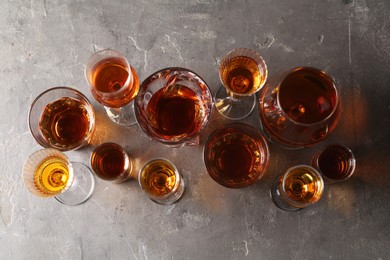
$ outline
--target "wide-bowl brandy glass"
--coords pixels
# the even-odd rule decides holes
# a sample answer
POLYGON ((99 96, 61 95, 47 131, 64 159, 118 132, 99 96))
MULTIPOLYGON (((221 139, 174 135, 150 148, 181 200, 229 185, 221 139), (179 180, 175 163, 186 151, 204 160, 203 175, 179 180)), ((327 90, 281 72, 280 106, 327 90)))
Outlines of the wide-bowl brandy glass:
POLYGON ((322 197, 324 188, 324 182, 319 172, 311 166, 305 165, 298 165, 288 169, 285 173, 277 177, 273 183, 270 193, 272 199, 276 206, 287 211, 297 211, 317 202, 322 197))
POLYGON ((132 102, 137 94, 139 89, 139 81, 137 73, 129 63, 125 56, 119 52, 111 49, 105 49, 97 52, 92 55, 87 62, 85 70, 85 78, 89 84, 91 93, 97 101, 104 105, 106 112, 110 119, 116 123, 127 127, 136 124, 136 120, 134 114, 134 103, 132 102))
POLYGON ((249 125, 242 123, 223 125, 211 134, 204 148, 204 161, 208 172, 212 179, 224 186, 230 188, 243 188, 253 184, 263 176, 268 166, 269 154, 268 146, 260 131, 249 125))
POLYGON ((132 174, 134 169, 133 165, 133 161, 121 145, 114 143, 110 142, 106 142, 99 145, 93 150, 90 161, 91 167, 96 176, 103 180, 108 181, 115 183, 121 183, 129 179, 132 174))
POLYGON ((141 83, 140 90, 135 100, 135 113, 139 124, 146 134, 152 139, 171 146, 179 146, 185 144, 198 144, 197 137, 207 124, 212 108, 212 98, 211 93, 205 81, 192 71, 184 68, 173 67, 160 70, 150 76, 141 83))
POLYGON ((276 75, 268 80, 261 92, 259 102, 259 111, 262 127, 268 138, 272 141, 288 149, 295 149, 309 147, 323 140, 333 131, 337 124, 341 113, 341 101, 334 81, 327 73, 318 69, 309 67, 297 67, 276 75))
POLYGON ((83 147, 89 143, 93 135, 95 128, 95 115, 93 107, 87 98, 80 92, 75 89, 67 87, 56 87, 47 90, 40 94, 33 102, 30 108, 28 119, 30 132, 38 143, 42 146, 47 148, 52 147, 63 151, 74 150, 83 147))
POLYGON ((159 204, 168 205, 173 203, 179 200, 182 196, 184 192, 185 188, 185 183, 181 175, 175 165, 170 161, 166 159, 160 158, 156 158, 146 162, 142 168, 139 172, 138 178, 139 184, 141 188, 148 196, 151 200, 159 204))
POLYGON ((34 195, 41 197, 54 197, 60 202, 66 205, 73 206, 81 204, 90 198, 94 189, 95 183, 93 176, 89 168, 84 164, 77 162, 70 162, 67 156, 59 150, 51 148, 46 148, 34 152, 26 161, 23 167, 22 174, 23 179, 26 186, 34 195))
POLYGON ((261 89, 266 81, 268 72, 266 64, 260 54, 254 50, 243 48, 238 48, 225 55, 221 61, 219 73, 220 79, 222 83, 217 90, 214 97, 216 109, 218 110, 220 114, 229 119, 236 120, 242 119, 250 115, 254 108, 256 103, 256 97, 255 93, 261 89))

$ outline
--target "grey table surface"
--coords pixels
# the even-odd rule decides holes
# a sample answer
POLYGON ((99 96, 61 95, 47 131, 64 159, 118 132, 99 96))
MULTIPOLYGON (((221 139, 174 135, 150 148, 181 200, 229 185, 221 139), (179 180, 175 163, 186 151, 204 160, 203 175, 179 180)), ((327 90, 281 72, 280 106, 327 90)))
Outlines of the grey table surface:
MULTIPOLYGON (((5 0, 0 2, 0 95, 4 98, 0 105, 0 259, 390 259, 390 137, 389 133, 390 113, 390 0, 265 0, 229 1, 205 0, 189 1, 139 0, 87 1, 5 0), (126 129, 111 123, 100 104, 93 99, 83 74, 86 61, 94 51, 109 47, 123 52, 137 71, 141 80, 161 68, 175 66, 191 69, 203 77, 214 93, 219 83, 218 64, 224 53, 238 47, 256 48, 267 62, 270 75, 291 66, 308 65, 326 70, 336 79, 343 101, 343 114, 335 132, 323 142, 308 149, 288 152, 270 143, 270 164, 265 176, 255 185, 239 190, 227 189, 214 182, 208 175, 202 159, 204 144, 209 134, 218 126, 227 122, 215 110, 207 127, 200 136, 200 145, 173 149, 152 141, 136 126, 126 129), (105 141, 121 143, 135 160, 137 169, 147 160, 155 156, 166 157, 174 162, 186 179, 187 191, 177 204, 166 206, 156 205, 144 195, 134 180, 118 185, 98 180, 92 198, 83 205, 72 207, 62 205, 54 199, 42 199, 30 194, 22 182, 21 171, 23 163, 31 153, 39 148, 28 130, 27 115, 30 104, 37 95, 48 88, 61 85, 72 86, 86 94, 93 104, 97 114, 97 130, 90 146, 66 154, 72 159, 87 162, 94 146, 105 141), (350 146, 358 159, 354 177, 343 183, 327 186, 323 198, 310 208, 294 213, 281 211, 270 201, 269 190, 273 179, 291 166, 309 162, 311 156, 331 141, 350 146)), ((243 121, 260 128, 259 115, 255 112, 243 121)))

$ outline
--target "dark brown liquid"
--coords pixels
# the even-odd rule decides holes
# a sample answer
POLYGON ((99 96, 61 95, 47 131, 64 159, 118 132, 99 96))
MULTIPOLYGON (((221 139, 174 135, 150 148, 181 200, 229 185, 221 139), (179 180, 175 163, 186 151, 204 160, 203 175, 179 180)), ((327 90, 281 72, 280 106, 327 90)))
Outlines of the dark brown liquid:
POLYGON ((221 184, 232 188, 250 185, 255 180, 262 176, 262 174, 267 164, 267 149, 261 139, 251 132, 254 130, 239 127, 233 128, 228 127, 214 133, 207 143, 205 150, 205 162, 211 177, 212 177, 221 184))
POLYGON ((134 99, 139 89, 139 84, 138 77, 134 70, 130 67, 133 80, 128 82, 127 81, 129 77, 129 72, 127 66, 122 59, 114 58, 109 58, 101 61, 95 65, 95 67, 91 71, 91 76, 93 87, 91 91, 97 101, 109 107, 120 107, 128 103, 134 99), (102 93, 106 94, 103 97, 102 93))
POLYGON ((352 155, 348 150, 341 146, 336 145, 332 145, 327 147, 318 157, 318 165, 319 169, 323 175, 330 179, 337 180, 341 180, 345 178, 350 174, 352 155))
POLYGON ((90 122, 88 111, 83 103, 71 98, 62 98, 47 105, 44 110, 39 124, 42 134, 48 143, 58 147, 67 148, 81 143, 89 132, 90 122))
POLYGON ((201 113, 201 107, 199 103, 200 102, 199 98, 194 91, 187 87, 179 85, 175 85, 168 88, 161 89, 153 95, 147 107, 147 112, 152 128, 162 137, 170 137, 190 134, 198 130, 200 126, 201 113))
POLYGON ((91 157, 91 166, 95 173, 101 178, 107 180, 112 180, 116 179, 121 176, 124 172, 128 170, 129 166, 129 160, 125 152, 122 147, 116 144, 112 143, 106 143, 97 147, 94 151, 91 157))
POLYGON ((333 110, 336 103, 336 91, 332 81, 326 76, 319 71, 308 68, 301 68, 289 74, 283 81, 280 86, 279 93, 279 101, 282 108, 292 119, 298 122, 308 124, 319 122, 329 116, 333 110))

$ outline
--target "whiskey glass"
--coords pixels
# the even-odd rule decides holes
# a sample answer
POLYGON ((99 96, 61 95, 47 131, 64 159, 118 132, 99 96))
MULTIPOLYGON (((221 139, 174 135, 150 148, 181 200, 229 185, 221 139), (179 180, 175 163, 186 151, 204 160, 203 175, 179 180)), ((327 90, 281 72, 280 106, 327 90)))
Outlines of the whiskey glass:
POLYGON ((101 144, 94 149, 90 161, 91 167, 96 176, 101 179, 106 181, 110 181, 114 183, 120 183, 124 182, 130 178, 133 172, 133 162, 124 149, 121 145, 114 143, 110 142, 106 142, 101 144))
POLYGON ((182 196, 184 192, 185 188, 185 184, 183 179, 175 165, 170 161, 166 159, 161 158, 158 158, 147 161, 139 172, 138 178, 139 184, 141 188, 148 196, 151 200, 159 204, 168 205, 173 203, 179 200, 182 196))
POLYGON ((268 73, 267 67, 265 62, 258 52, 252 49, 238 48, 226 54, 223 58, 220 65, 219 74, 220 80, 222 83, 217 90, 214 98, 216 108, 223 117, 234 120, 240 120, 250 115, 254 108, 256 103, 256 97, 255 93, 261 89, 266 81, 268 73))
POLYGON ((93 54, 87 62, 85 70, 85 77, 90 87, 90 90, 95 99, 104 106, 107 114, 112 121, 123 126, 128 127, 137 123, 134 114, 134 103, 133 101, 139 90, 139 78, 134 68, 129 63, 125 56, 116 50, 108 49, 103 49, 93 54))
POLYGON ((174 147, 181 146, 185 144, 192 145, 196 145, 199 141, 197 137, 207 124, 212 108, 212 97, 209 88, 204 80, 199 76, 190 70, 183 68, 174 67, 160 70, 151 75, 141 83, 140 89, 139 93, 135 99, 135 113, 138 123, 146 134, 152 139, 157 141, 174 147))
POLYGON ((24 182, 29 191, 35 195, 41 197, 54 197, 63 204, 73 206, 81 204, 90 198, 93 192, 95 186, 95 182, 92 174, 89 168, 82 163, 76 162, 70 162, 67 156, 59 150, 52 148, 46 148, 34 152, 26 161, 23 166, 22 175, 24 182))
POLYGON ((89 143, 93 135, 95 128, 95 115, 93 107, 87 98, 80 92, 75 89, 68 87, 54 87, 43 92, 34 100, 30 108, 28 118, 30 132, 38 143, 43 147, 47 148, 51 147, 63 151, 74 150, 83 147, 89 143))
POLYGON ((284 210, 289 211, 297 211, 317 202, 323 196, 324 184, 323 179, 318 171, 312 167, 307 165, 298 165, 288 169, 285 173, 277 177, 273 182, 270 193, 272 199, 275 205, 284 210))
POLYGON ((321 174, 324 180, 325 184, 329 184, 344 181, 352 176, 356 167, 356 161, 354 156, 351 150, 347 147, 342 145, 336 144, 332 144, 327 146, 319 152, 314 156, 313 156, 311 165, 318 170, 321 174))
POLYGON ((323 140, 333 131, 337 124, 341 113, 341 101, 334 81, 327 73, 318 69, 309 67, 298 67, 280 73, 269 79, 261 92, 259 100, 259 113, 263 130, 268 138, 275 143, 287 149, 297 149, 311 146, 323 140))
POLYGON ((249 125, 242 123, 235 123, 222 126, 213 132, 210 136, 204 148, 204 159, 205 165, 209 174, 212 179, 221 185, 230 188, 243 188, 251 185, 259 180, 264 174, 267 168, 269 159, 269 151, 267 143, 259 130, 249 125))

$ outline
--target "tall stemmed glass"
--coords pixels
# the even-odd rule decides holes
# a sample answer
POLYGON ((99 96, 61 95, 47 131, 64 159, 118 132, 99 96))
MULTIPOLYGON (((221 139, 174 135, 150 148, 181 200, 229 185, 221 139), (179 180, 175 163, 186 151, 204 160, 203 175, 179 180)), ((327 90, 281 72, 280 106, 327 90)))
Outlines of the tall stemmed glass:
POLYGON ((297 67, 276 75, 268 80, 261 92, 259 103, 259 112, 262 126, 269 139, 287 149, 296 149, 310 146, 323 140, 333 131, 336 126, 340 116, 341 110, 341 101, 334 81, 328 74, 318 69, 309 67, 297 67))
POLYGON ((256 97, 255 93, 261 89, 266 81, 268 72, 266 64, 260 54, 254 50, 243 48, 238 48, 225 55, 221 62, 220 67, 219 74, 222 85, 220 85, 215 94, 215 105, 220 114, 229 119, 238 120, 245 118, 253 111, 256 103, 256 97))
POLYGON ((141 127, 150 138, 165 144, 178 147, 187 144, 197 144, 199 140, 197 138, 206 125, 210 116, 212 105, 212 98, 211 93, 205 81, 193 72, 187 69, 174 67, 163 69, 153 74, 143 81, 140 88, 140 91, 135 100, 135 111, 137 119, 141 127))
POLYGON ((139 81, 137 73, 127 60, 123 54, 111 49, 104 49, 93 54, 89 59, 86 65, 85 72, 85 76, 88 83, 89 83, 91 92, 97 101, 104 105, 107 114, 111 120, 118 124, 128 127, 137 123, 134 114, 134 105, 133 101, 139 90, 139 81))
POLYGON ((91 170, 85 165, 78 162, 70 162, 66 155, 56 149, 50 148, 46 148, 35 152, 25 162, 22 173, 24 182, 29 191, 40 197, 54 197, 60 202, 66 205, 73 206, 78 205, 88 200, 94 189, 95 183, 91 170))

